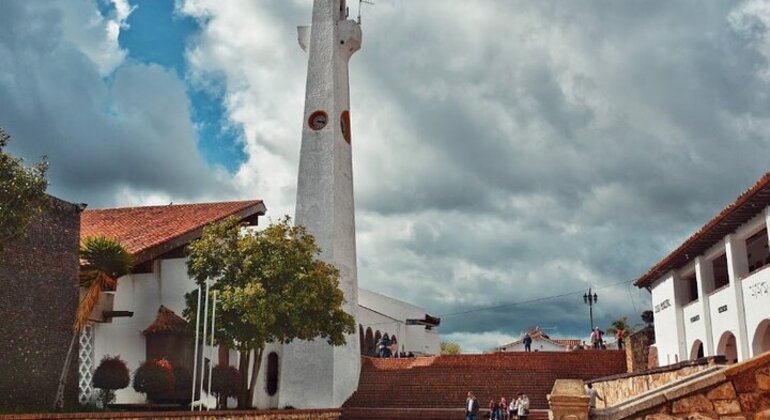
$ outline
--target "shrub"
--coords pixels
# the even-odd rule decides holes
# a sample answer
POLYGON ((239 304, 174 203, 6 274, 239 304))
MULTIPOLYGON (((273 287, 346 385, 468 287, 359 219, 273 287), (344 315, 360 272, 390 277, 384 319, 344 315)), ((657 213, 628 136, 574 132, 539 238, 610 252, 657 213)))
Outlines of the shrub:
POLYGON ((179 403, 187 403, 190 401, 192 390, 192 375, 191 370, 183 366, 177 366, 173 367, 174 383, 173 401, 179 403))
POLYGON ((144 361, 134 373, 133 388, 138 392, 146 394, 147 398, 150 402, 157 402, 170 397, 174 390, 175 386, 175 381, 173 368, 168 360, 164 359, 158 360, 144 361))
POLYGON ((118 356, 113 357, 105 356, 101 361, 94 373, 93 378, 93 383, 96 388, 100 388, 99 397, 104 408, 114 400, 115 396, 114 390, 126 388, 129 385, 130 379, 129 371, 124 361, 118 356))
MULTIPOLYGON (((229 366, 217 365, 212 369, 211 392, 217 399, 217 408, 220 408, 222 401, 230 397, 237 397, 240 389, 240 383, 241 379, 240 372, 236 368, 229 366)), ((204 375, 204 389, 208 390, 208 375, 206 371, 204 375)))

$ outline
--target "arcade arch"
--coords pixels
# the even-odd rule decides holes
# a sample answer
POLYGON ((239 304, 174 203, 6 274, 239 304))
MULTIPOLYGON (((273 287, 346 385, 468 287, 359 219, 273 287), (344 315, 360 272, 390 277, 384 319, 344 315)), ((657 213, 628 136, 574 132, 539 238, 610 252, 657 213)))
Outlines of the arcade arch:
POLYGON ((717 348, 716 355, 724 355, 728 363, 733 363, 737 362, 737 347, 735 335, 731 331, 727 331, 722 334, 718 343, 717 348))
POLYGON ((758 325, 753 338, 752 344, 753 356, 755 356, 770 350, 770 319, 765 319, 758 325))
POLYGON ((704 349, 703 344, 700 340, 696 340, 693 344, 691 348, 689 360, 695 360, 704 357, 704 349))

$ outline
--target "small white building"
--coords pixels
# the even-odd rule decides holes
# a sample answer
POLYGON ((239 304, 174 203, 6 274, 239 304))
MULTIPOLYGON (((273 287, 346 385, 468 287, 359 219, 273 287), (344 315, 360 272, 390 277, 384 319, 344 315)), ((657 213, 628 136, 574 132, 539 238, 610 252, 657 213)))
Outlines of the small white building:
MULTIPOLYGON (((106 236, 117 240, 125 245, 134 258, 135 267, 131 273, 119 278, 115 292, 105 292, 96 311, 97 316, 80 337, 79 364, 79 386, 81 403, 93 399, 92 373, 101 359, 106 355, 122 357, 132 373, 144 361, 166 357, 174 365, 181 365, 191 370, 193 366, 193 341, 181 316, 186 305, 184 295, 198 287, 187 273, 185 246, 200 237, 204 227, 230 216, 238 217, 248 225, 256 225, 259 219, 267 210, 261 200, 172 205, 88 210, 81 214, 81 239, 90 236, 106 236)), ((356 319, 363 340, 354 346, 361 345, 361 354, 372 353, 374 342, 368 338, 386 334, 396 338, 405 351, 417 354, 439 354, 438 319, 426 314, 425 310, 410 304, 358 288, 359 300, 356 319)), ((279 378, 281 345, 269 344, 265 349, 254 403, 261 408, 277 408, 281 389, 279 378)), ((217 364, 238 366, 238 352, 204 346, 203 357, 217 364)), ((116 403, 143 403, 145 396, 136 392, 130 387, 117 391, 116 403)))
POLYGON ((672 252, 635 281, 635 286, 647 288, 651 292, 658 360, 660 366, 705 356, 723 355, 731 362, 744 360, 770 350, 770 252, 768 246, 768 227, 770 223, 770 173, 768 173, 672 252))
POLYGON ((425 309, 373 292, 359 288, 358 299, 359 307, 358 316, 361 353, 365 355, 376 355, 376 342, 387 334, 391 341, 395 340, 398 344, 398 351, 418 355, 434 355, 440 353, 440 338, 437 328, 441 320, 427 314, 425 309))
MULTIPOLYGON (((577 339, 552 339, 538 328, 535 328, 527 332, 532 340, 530 347, 531 352, 561 352, 574 350, 581 345, 581 340, 577 339)), ((514 341, 494 348, 492 352, 525 352, 524 340, 525 336, 523 333, 520 338, 514 341)))

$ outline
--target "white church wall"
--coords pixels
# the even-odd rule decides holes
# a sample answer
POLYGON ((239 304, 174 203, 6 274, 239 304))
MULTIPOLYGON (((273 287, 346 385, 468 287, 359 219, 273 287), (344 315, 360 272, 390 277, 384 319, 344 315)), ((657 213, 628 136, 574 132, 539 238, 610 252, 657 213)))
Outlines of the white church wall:
POLYGON ((675 297, 674 273, 672 272, 654 282, 651 289, 656 341, 656 345, 658 352, 658 362, 659 366, 664 366, 668 364, 676 363, 680 360, 679 347, 679 337, 682 336, 682 340, 684 340, 683 334, 678 329, 677 311, 675 297))
MULTIPOLYGON (((115 292, 114 309, 131 311, 135 314, 131 317, 114 318, 110 323, 96 324, 94 339, 96 365, 106 355, 114 356, 119 355, 126 363, 132 374, 146 358, 146 341, 142 333, 156 318, 159 307, 163 305, 181 317, 185 306, 184 295, 196 288, 194 281, 188 277, 185 258, 159 260, 155 264, 153 273, 128 275, 120 278, 115 292)), ((141 403, 145 401, 145 396, 136 392, 130 386, 116 392, 116 403, 141 403)), ((213 353, 215 365, 217 360, 216 348, 213 353)), ((208 349, 204 356, 209 357, 208 349)))
POLYGON ((759 354, 754 348, 754 342, 757 337, 757 332, 761 336, 764 331, 757 331, 761 323, 770 318, 770 266, 767 266, 742 281, 744 305, 746 320, 746 327, 748 334, 749 348, 753 357, 759 354))
POLYGON ((380 331, 383 335, 387 332, 389 336, 396 335, 400 351, 411 352, 418 354, 438 354, 440 350, 440 335, 436 328, 429 330, 421 325, 406 325, 406 319, 423 319, 426 314, 425 309, 367 290, 359 289, 359 312, 357 321, 363 328, 365 333, 367 328, 371 328, 373 333, 380 331))

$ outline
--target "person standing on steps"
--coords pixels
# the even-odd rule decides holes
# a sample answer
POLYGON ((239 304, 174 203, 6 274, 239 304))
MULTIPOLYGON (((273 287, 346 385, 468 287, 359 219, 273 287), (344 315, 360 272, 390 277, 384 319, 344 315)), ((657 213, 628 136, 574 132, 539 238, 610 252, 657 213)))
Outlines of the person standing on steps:
POLYGON ((469 391, 467 395, 466 404, 465 408, 466 420, 477 420, 479 408, 479 404, 475 397, 474 393, 469 391))
POLYGON ((526 394, 520 393, 517 397, 517 414, 519 420, 526 420, 528 416, 529 412, 529 400, 526 394))
POLYGON ((618 348, 618 350, 623 350, 624 344, 624 340, 625 330, 619 327, 616 331, 616 340, 618 348))
POLYGON ((523 339, 524 349, 525 347, 525 352, 531 352, 531 348, 532 340, 531 336, 527 333, 525 333, 525 335, 523 339))
POLYGON ((594 349, 598 350, 602 349, 603 340, 603 336, 604 332, 600 330, 601 329, 597 326, 591 334, 591 339, 593 346, 594 349))
POLYGON ((604 402, 605 401, 598 393, 593 387, 591 383, 588 383, 586 393, 589 397, 589 408, 592 412, 596 407, 596 400, 597 398, 602 401, 604 402))

